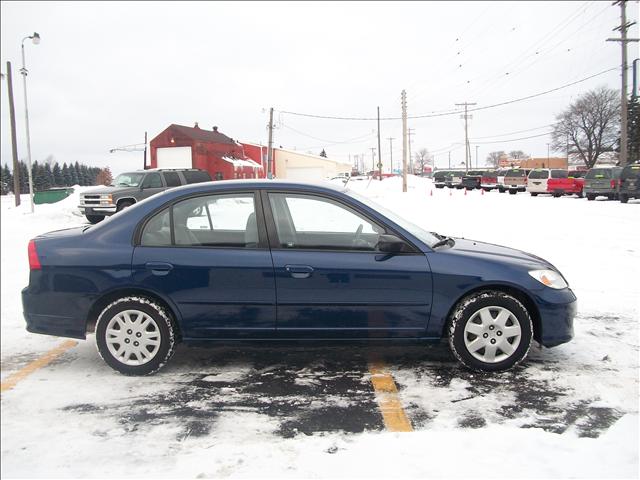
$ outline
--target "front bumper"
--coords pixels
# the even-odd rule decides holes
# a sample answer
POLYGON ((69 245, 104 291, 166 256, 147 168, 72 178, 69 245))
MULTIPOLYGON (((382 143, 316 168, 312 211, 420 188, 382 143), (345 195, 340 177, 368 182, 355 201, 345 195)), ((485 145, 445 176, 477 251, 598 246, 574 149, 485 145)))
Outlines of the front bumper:
POLYGON ((549 288, 545 288, 536 295, 535 301, 540 315, 540 338, 538 339, 543 346, 548 347, 556 346, 569 341, 574 337, 573 321, 577 311, 577 298, 570 288, 560 290, 556 290, 549 288))
POLYGON ((87 215, 111 215, 117 212, 117 206, 113 205, 105 206, 94 206, 80 205, 78 208, 81 213, 87 215))

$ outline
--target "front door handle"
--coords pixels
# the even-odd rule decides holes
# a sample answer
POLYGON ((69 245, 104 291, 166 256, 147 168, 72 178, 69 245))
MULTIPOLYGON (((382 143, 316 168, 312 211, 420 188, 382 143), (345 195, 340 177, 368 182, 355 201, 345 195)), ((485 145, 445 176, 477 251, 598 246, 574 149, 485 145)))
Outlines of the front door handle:
POLYGON ((165 262, 147 262, 145 265, 146 269, 151 270, 154 275, 164 275, 168 274, 171 269, 172 271, 173 265, 165 262))
POLYGON ((286 270, 293 278, 300 279, 309 278, 312 274, 314 270, 311 266, 303 265, 285 265, 286 270))

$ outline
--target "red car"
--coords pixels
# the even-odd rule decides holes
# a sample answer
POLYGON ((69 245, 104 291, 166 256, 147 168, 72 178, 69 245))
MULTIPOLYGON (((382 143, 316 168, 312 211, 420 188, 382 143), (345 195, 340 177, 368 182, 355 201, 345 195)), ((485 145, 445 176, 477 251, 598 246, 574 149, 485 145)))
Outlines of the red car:
POLYGON ((563 195, 570 195, 575 194, 582 199, 583 195, 583 191, 585 171, 573 170, 574 171, 569 171, 566 178, 549 178, 547 182, 547 191, 555 197, 559 197, 563 195))

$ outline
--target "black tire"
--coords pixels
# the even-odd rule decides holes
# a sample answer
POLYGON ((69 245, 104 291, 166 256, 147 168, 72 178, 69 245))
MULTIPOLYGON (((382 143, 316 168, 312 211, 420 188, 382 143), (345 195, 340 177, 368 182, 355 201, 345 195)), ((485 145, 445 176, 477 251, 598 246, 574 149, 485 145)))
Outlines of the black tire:
POLYGON ((117 212, 119 212, 133 205, 135 202, 127 200, 123 200, 117 204, 117 212))
POLYGON ((103 220, 105 217, 101 215, 86 215, 87 220, 92 224, 96 224, 103 220))
MULTIPOLYGON (((514 297, 498 291, 483 291, 471 295, 460 301, 449 319, 449 334, 448 338, 450 347, 453 354, 461 363, 471 370, 492 372, 503 371, 513 367, 521 362, 528 354, 533 336, 533 324, 529 313, 522 303, 514 297), (519 343, 513 352, 503 360, 492 363, 483 362, 471 354, 465 344, 465 327, 474 314, 486 307, 494 307, 509 310, 518 321, 521 331, 519 343)), ((492 330, 497 333, 498 329, 492 330)))
POLYGON ((509 190, 509 194, 510 194, 514 195, 518 193, 518 191, 516 190, 509 190))
POLYGON ((177 341, 176 330, 170 315, 164 308, 154 301, 148 298, 139 296, 127 296, 119 299, 111 303, 103 309, 98 318, 95 332, 98 351, 103 360, 113 369, 125 375, 132 376, 148 375, 154 373, 163 367, 174 354, 177 341), (150 317, 155 323, 160 341, 159 348, 151 359, 140 365, 128 365, 117 359, 107 347, 106 332, 108 323, 118 314, 127 310, 134 310, 142 312, 150 317))
POLYGON ((562 196, 562 194, 556 193, 554 193, 553 196, 554 198, 558 198, 562 196))
POLYGON ((533 198, 534 197, 538 196, 538 193, 531 192, 530 194, 533 198))
POLYGON ((499 193, 505 193, 505 189, 501 188, 497 189, 499 190, 499 193))
POLYGON ((627 203, 629 199, 628 195, 624 194, 620 194, 619 197, 620 202, 625 204, 627 203))
POLYGON ((595 195, 593 194, 587 194, 586 196, 588 201, 592 201, 595 200, 595 195))
POLYGON ((584 195, 582 191, 578 192, 580 193, 577 193, 578 198, 584 198, 584 195))

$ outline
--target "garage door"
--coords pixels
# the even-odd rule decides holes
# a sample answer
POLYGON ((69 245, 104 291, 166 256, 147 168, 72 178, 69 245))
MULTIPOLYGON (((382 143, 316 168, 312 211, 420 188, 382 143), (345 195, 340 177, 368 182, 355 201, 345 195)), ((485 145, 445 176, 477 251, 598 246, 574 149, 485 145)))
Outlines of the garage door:
POLYGON ((191 147, 187 146, 188 147, 175 147, 157 148, 157 168, 164 168, 168 169, 175 168, 192 168, 192 158, 191 147))
POLYGON ((287 179, 304 181, 325 180, 324 169, 321 167, 299 167, 297 168, 287 168, 286 173, 286 177, 287 179))

